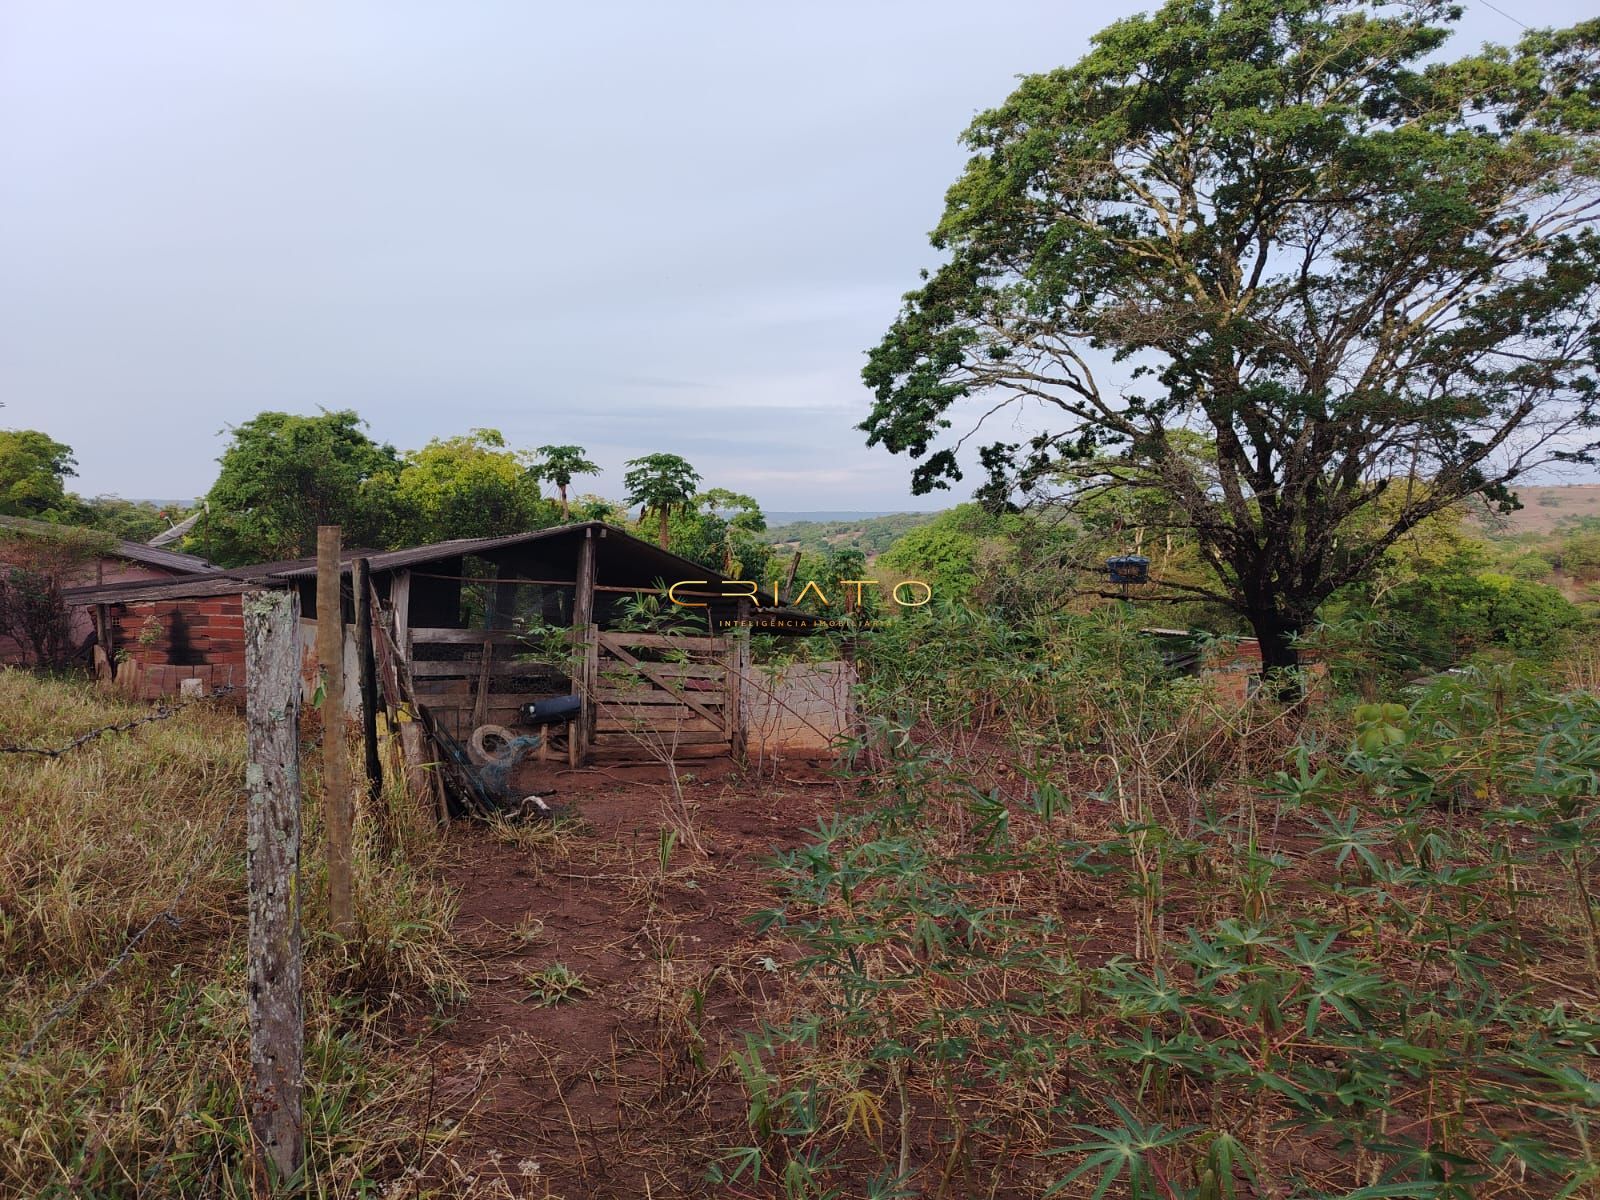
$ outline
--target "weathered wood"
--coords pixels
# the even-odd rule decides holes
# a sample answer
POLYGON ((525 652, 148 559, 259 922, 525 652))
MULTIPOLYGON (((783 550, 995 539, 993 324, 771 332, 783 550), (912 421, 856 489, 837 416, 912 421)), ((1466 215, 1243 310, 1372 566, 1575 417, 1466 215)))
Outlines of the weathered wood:
POLYGON ((422 729, 417 722, 406 718, 399 725, 399 736, 405 763, 406 790, 408 795, 419 808, 436 809, 436 799, 429 765, 430 761, 422 729))
MULTIPOLYGON (((741 761, 746 757, 748 737, 744 694, 751 662, 749 628, 741 625, 732 636, 733 652, 727 669, 730 688, 726 712, 729 720, 730 742, 734 756, 741 761)), ((745 616, 746 608, 741 602, 740 616, 745 616)))
POLYGON ((593 621, 593 607, 596 579, 596 541, 590 528, 580 546, 576 577, 572 625, 575 636, 583 639, 582 663, 577 689, 580 696, 580 710, 577 721, 577 762, 586 762, 588 746, 593 737, 595 716, 593 695, 597 677, 596 662, 598 628, 593 621))
POLYGON ((596 733, 615 733, 638 730, 648 733, 669 733, 673 730, 693 731, 697 733, 725 733, 720 722, 712 722, 682 709, 672 710, 655 707, 638 707, 632 710, 625 707, 603 707, 595 721, 596 733))
MULTIPOLYGON (((480 654, 458 660, 411 659, 412 676, 418 679, 440 677, 476 678, 485 666, 480 654)), ((497 677, 536 676, 564 677, 564 672, 546 663, 527 661, 510 661, 492 660, 488 665, 489 674, 497 677)))
POLYGON ((377 721, 378 691, 372 621, 372 595, 369 560, 361 558, 354 563, 353 584, 356 606, 355 632, 361 708, 361 720, 365 763, 367 807, 386 849, 392 844, 391 831, 382 807, 383 773, 379 750, 377 721))
POLYGON ((655 669, 655 665, 641 661, 620 645, 608 634, 598 632, 596 640, 614 654, 667 692, 677 696, 681 702, 696 710, 709 720, 718 720, 717 714, 684 689, 673 685, 655 669))
POLYGON ((377 668, 378 679, 385 703, 396 714, 410 697, 401 688, 401 675, 398 654, 387 622, 392 618, 377 605, 376 596, 371 597, 377 619, 372 624, 372 641, 377 668))
POLYGON ((465 628, 417 627, 410 631, 412 648, 435 644, 469 644, 477 647, 487 641, 497 645, 525 643, 527 639, 524 635, 511 631, 465 628))
MULTIPOLYGON (((606 704, 622 703, 639 704, 683 705, 684 701, 678 696, 662 689, 640 686, 630 687, 612 686, 623 681, 611 679, 602 679, 602 685, 594 692, 597 703, 606 704)), ((720 707, 723 703, 723 693, 719 691, 695 692, 696 699, 703 705, 710 707, 720 707)))
MULTIPOLYGON (((722 662, 708 661, 692 663, 651 663, 652 668, 664 677, 685 680, 711 681, 704 685, 708 695, 721 692, 726 667, 722 662)), ((602 681, 606 671, 611 670, 633 673, 633 669, 620 659, 612 657, 602 651, 600 662, 602 681)))
POLYGON ((609 645, 640 648, 671 649, 683 651, 687 653, 720 654, 726 649, 726 638, 695 635, 674 635, 644 634, 607 631, 604 638, 609 645))
POLYGON ((323 686, 322 715, 322 763, 324 790, 324 818, 328 865, 328 901, 332 931, 342 937, 352 937, 355 931, 351 879, 351 786, 348 751, 344 736, 344 637, 340 563, 341 535, 340 526, 319 526, 317 577, 317 651, 323 686))
POLYGON ((480 655, 481 660, 474 693, 473 720, 474 728, 486 722, 491 678, 490 672, 493 666, 493 643, 485 642, 482 647, 480 655))
POLYGON ((409 655, 412 642, 412 633, 409 621, 411 574, 410 570, 401 570, 393 576, 390 583, 390 605, 393 617, 392 635, 395 647, 401 656, 409 655))
MULTIPOLYGON (((660 758, 652 754, 635 739, 627 736, 613 734, 595 743, 591 750, 590 762, 597 764, 618 765, 634 765, 659 764, 660 758)), ((702 744, 681 744, 676 749, 674 758, 712 758, 727 755, 726 740, 720 739, 714 742, 702 744)))
POLYGON ((687 733, 714 733, 725 738, 725 732, 719 724, 698 718, 659 721, 638 717, 609 717, 602 713, 597 719, 596 731, 597 736, 608 733, 637 733, 666 737, 676 732, 687 733))
POLYGON ((286 591, 247 596, 243 603, 246 651, 248 950, 247 1005, 251 1047, 250 1120, 258 1155, 254 1168, 268 1191, 299 1170, 303 1157, 303 1015, 299 892, 300 802, 298 719, 300 692, 297 594, 286 591))

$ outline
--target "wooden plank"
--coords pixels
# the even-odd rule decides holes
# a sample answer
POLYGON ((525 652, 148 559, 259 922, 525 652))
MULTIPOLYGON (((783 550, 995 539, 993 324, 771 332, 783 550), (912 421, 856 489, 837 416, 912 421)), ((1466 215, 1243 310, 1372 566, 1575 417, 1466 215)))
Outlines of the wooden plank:
MULTIPOLYGON (((712 681, 712 689, 720 689, 726 669, 721 662, 698 662, 694 663, 652 663, 651 666, 664 676, 671 678, 705 680, 712 681)), ((634 669, 620 660, 609 658, 602 653, 601 660, 602 676, 608 668, 616 671, 633 673, 634 669)))
POLYGON ((727 747, 727 736, 719 730, 696 731, 656 730, 640 729, 597 733, 594 745, 632 742, 636 744, 642 738, 647 745, 666 747, 676 744, 681 745, 719 744, 727 747))
POLYGON ((593 609, 596 579, 596 543, 592 529, 586 529, 584 539, 580 545, 576 574, 572 622, 575 636, 583 639, 583 655, 578 690, 581 698, 576 730, 578 739, 577 760, 581 764, 586 760, 595 720, 593 695, 597 682, 597 653, 599 630, 593 619, 593 609))
POLYGON ((726 639, 694 635, 660 635, 605 631, 604 642, 609 646, 644 648, 674 649, 711 654, 720 653, 725 647, 726 639))
MULTIPOLYGON (((672 685, 666 678, 655 671, 653 664, 642 662, 613 642, 609 648, 667 692, 678 696, 681 701, 697 711, 709 720, 718 720, 717 713, 694 697, 686 690, 672 685)), ((609 635, 601 633, 598 640, 604 642, 609 635)))
POLYGON ((490 683, 490 671, 493 665, 493 657, 494 647, 492 641, 484 641, 481 652, 482 663, 478 674, 473 715, 473 723, 475 728, 485 723, 490 683))
POLYGON ((248 1110, 258 1156, 255 1169, 263 1194, 277 1194, 282 1182, 297 1174, 303 1160, 302 1082, 304 1073, 300 911, 300 796, 298 720, 301 688, 297 593, 265 592, 244 600, 246 639, 248 962, 247 997, 251 1068, 248 1110))
POLYGON ((504 630, 419 627, 410 631, 412 647, 434 644, 468 644, 479 647, 486 641, 499 646, 526 642, 526 638, 519 633, 504 630))
POLYGON ((744 758, 744 699, 741 692, 744 681, 744 656, 749 648, 749 629, 740 628, 728 640, 728 652, 723 660, 722 684, 724 689, 722 707, 728 726, 728 741, 736 758, 744 758))
POLYGON ((588 747, 593 735, 596 710, 596 694, 599 677, 598 659, 600 631, 598 625, 591 623, 587 629, 581 673, 580 693, 584 697, 583 707, 575 724, 578 744, 575 756, 580 766, 587 760, 588 747))
MULTIPOLYGON (((596 714, 601 718, 616 720, 640 719, 649 721, 654 724, 670 723, 676 720, 708 720, 701 714, 696 714, 686 706, 680 705, 600 703, 596 714)), ((722 728, 724 723, 716 717, 708 719, 715 727, 722 728)))
POLYGON ((393 619, 392 633, 395 647, 401 658, 409 655, 411 644, 411 630, 409 624, 409 609, 411 574, 409 570, 402 570, 392 577, 390 587, 390 601, 393 619))
POLYGON ((685 733, 716 733, 725 737, 725 732, 717 723, 709 722, 699 718, 657 721, 652 721, 648 718, 608 717, 603 714, 597 718, 596 734, 637 732, 664 735, 669 735, 675 731, 685 733))
MULTIPOLYGON (((420 659, 412 658, 411 669, 414 678, 446 677, 477 678, 485 665, 477 658, 454 661, 420 659)), ((491 661, 488 672, 494 676, 515 677, 515 676, 564 678, 564 672, 545 663, 521 661, 491 661)))
MULTIPOLYGON (((591 751, 591 761, 598 764, 619 765, 658 765, 660 760, 632 739, 623 738, 619 740, 609 740, 602 744, 596 744, 591 751)), ((729 747, 725 740, 711 743, 679 745, 674 756, 683 759, 720 757, 729 754, 729 747)))
POLYGON ((333 932, 344 939, 355 933, 352 891, 352 814, 349 758, 344 736, 344 634, 341 588, 341 528, 336 525, 318 526, 317 601, 317 654, 323 682, 322 725, 322 762, 324 789, 324 816, 327 853, 329 914, 333 932))
POLYGON ((361 707, 361 719, 366 781, 366 807, 368 818, 375 821, 381 845, 385 853, 392 849, 393 839, 382 797, 383 775, 378 743, 377 720, 378 695, 372 623, 372 594, 369 560, 362 557, 355 562, 352 576, 356 608, 355 633, 361 707))
MULTIPOLYGON (((618 703, 680 705, 684 703, 682 699, 673 693, 654 688, 623 688, 602 686, 594 692, 597 703, 618 703)), ((702 705, 719 709, 722 704, 721 693, 705 693, 696 697, 702 705)))

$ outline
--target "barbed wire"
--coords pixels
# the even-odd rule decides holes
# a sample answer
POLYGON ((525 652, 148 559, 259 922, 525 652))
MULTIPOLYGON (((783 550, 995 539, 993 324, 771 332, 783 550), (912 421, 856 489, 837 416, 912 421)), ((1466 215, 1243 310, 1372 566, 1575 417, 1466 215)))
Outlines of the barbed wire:
POLYGON ((210 694, 171 705, 163 704, 153 713, 89 730, 59 747, 49 747, 14 744, 0 745, 0 754, 31 754, 49 758, 58 758, 111 733, 129 731, 148 724, 169 719, 193 704, 227 695, 234 690, 232 684, 216 687, 210 694))
POLYGON ((12 1065, 0 1082, 0 1091, 8 1086, 54 1026, 77 1009, 89 995, 108 982, 129 959, 142 941, 153 929, 162 924, 175 929, 182 925, 176 911, 198 876, 201 868, 211 857, 233 817, 242 809, 247 793, 241 793, 227 809, 211 834, 195 854, 178 886, 164 908, 149 919, 132 935, 119 952, 96 975, 51 1009, 27 1040, 22 1044, 12 1065))

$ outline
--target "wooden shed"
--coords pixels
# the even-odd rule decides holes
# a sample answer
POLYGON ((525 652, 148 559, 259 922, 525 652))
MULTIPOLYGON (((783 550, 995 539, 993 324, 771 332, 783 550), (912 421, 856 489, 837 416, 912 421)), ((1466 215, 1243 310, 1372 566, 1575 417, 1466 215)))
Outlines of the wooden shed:
MULTIPOLYGON (((748 640, 732 625, 750 603, 720 595, 736 588, 717 573, 602 522, 586 522, 494 538, 457 540, 385 552, 349 550, 342 559, 348 660, 363 652, 349 636, 356 612, 352 565, 361 558, 369 565, 377 654, 390 660, 390 686, 425 711, 430 726, 463 742, 482 724, 514 725, 529 702, 574 694, 581 698, 580 717, 571 727, 573 761, 638 756, 642 745, 668 746, 676 757, 741 751, 744 734, 740 691, 748 640), (629 632, 629 613, 644 597, 670 608, 663 591, 678 583, 678 597, 698 604, 703 633, 629 632), (581 654, 539 654, 530 630, 581 649, 581 654)), ((306 559, 200 574, 188 578, 73 589, 68 602, 97 612, 109 632, 116 686, 150 697, 177 693, 184 679, 200 679, 205 687, 243 684, 241 597, 261 588, 295 588, 300 595, 308 657, 315 642, 317 562, 306 559)))

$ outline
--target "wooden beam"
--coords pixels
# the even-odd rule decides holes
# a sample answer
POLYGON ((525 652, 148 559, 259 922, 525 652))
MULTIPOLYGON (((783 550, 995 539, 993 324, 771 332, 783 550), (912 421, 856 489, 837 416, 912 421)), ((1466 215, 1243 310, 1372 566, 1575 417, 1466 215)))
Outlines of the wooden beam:
POLYGON ((396 573, 392 579, 390 589, 390 602, 393 615, 393 636, 396 649, 402 658, 409 657, 411 650, 411 633, 409 623, 409 604, 411 585, 411 571, 403 570, 396 573))
MULTIPOLYGON (((730 636, 731 651, 726 657, 728 676, 728 692, 725 713, 733 756, 742 762, 747 755, 747 733, 744 708, 745 675, 749 669, 750 657, 749 628, 742 624, 730 636)), ((745 617, 747 601, 739 605, 739 617, 745 617)))
POLYGON ((341 530, 339 526, 318 527, 317 618, 317 653, 323 682, 322 719, 322 755, 329 910, 333 932, 342 937, 352 937, 355 931, 351 881, 351 788, 348 751, 344 736, 344 647, 340 560, 341 530))
POLYGON ((600 635, 597 630, 597 641, 604 641, 607 649, 684 704, 695 710, 709 720, 718 720, 717 714, 693 697, 686 691, 681 691, 656 669, 654 664, 643 662, 612 640, 610 635, 600 635))
POLYGON ((372 594, 369 559, 356 559, 352 576, 356 610, 355 632, 361 711, 361 724, 365 763, 367 813, 374 821, 385 850, 392 849, 392 834, 383 805, 383 777, 377 729, 378 688, 372 622, 372 594))
POLYGON ((577 729, 577 760, 580 765, 585 762, 595 723, 595 704, 593 696, 597 678, 598 629, 593 620, 593 613, 596 577, 596 543, 592 528, 588 528, 580 545, 577 567, 572 624, 574 636, 582 639, 582 653, 577 690, 581 698, 577 729))

